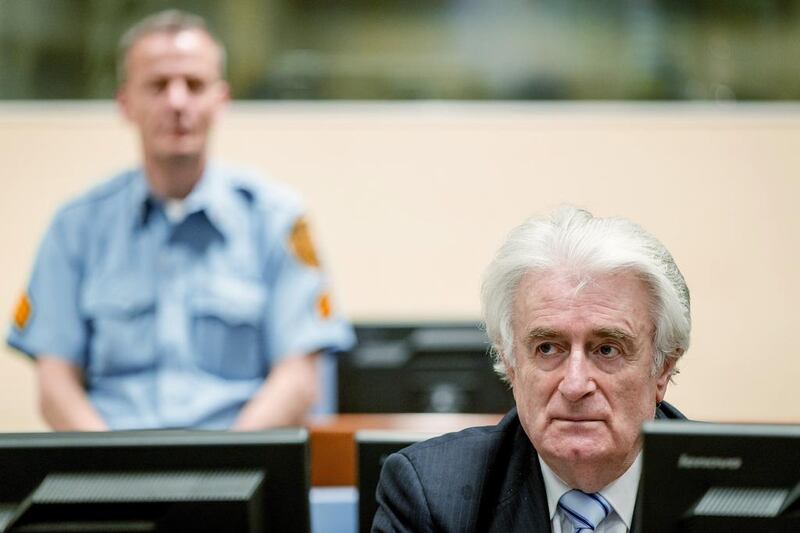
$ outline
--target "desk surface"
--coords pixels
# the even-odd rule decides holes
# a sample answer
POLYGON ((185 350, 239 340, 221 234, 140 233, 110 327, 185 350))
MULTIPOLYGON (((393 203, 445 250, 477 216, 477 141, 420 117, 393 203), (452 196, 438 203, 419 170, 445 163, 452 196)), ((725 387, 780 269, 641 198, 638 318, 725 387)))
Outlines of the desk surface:
POLYGON ((355 433, 361 430, 398 430, 431 433, 445 433, 473 426, 494 425, 502 418, 503 414, 345 414, 321 416, 310 419, 306 425, 310 433, 311 486, 356 486, 356 450, 354 438, 355 433))

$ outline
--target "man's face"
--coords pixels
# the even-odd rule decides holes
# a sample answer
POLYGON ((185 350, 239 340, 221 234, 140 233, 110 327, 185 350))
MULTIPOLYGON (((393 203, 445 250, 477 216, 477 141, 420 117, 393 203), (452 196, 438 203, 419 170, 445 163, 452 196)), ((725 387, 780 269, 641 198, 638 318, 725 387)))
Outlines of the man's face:
POLYGON ((522 425, 541 457, 564 482, 586 491, 596 491, 624 473, 634 460, 640 448, 639 432, 642 422, 653 418, 656 403, 662 400, 669 380, 671 363, 654 378, 652 372, 654 328, 646 284, 629 271, 599 276, 580 288, 574 277, 556 273, 531 273, 522 278, 514 301, 512 325, 517 366, 508 372, 522 425))
POLYGON ((210 128, 217 114, 228 100, 228 86, 221 78, 221 63, 220 52, 214 42, 205 32, 198 30, 187 30, 176 33, 154 33, 146 35, 135 42, 128 53, 126 64, 126 79, 118 93, 118 101, 127 119, 138 127, 146 160, 160 161, 178 158, 204 157, 210 128))

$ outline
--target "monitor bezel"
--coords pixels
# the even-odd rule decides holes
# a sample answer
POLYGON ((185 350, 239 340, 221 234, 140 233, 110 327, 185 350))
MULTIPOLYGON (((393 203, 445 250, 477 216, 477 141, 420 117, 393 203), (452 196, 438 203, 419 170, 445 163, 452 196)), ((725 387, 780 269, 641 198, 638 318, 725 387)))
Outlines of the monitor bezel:
POLYGON ((215 470, 257 469, 266 473, 261 504, 265 530, 310 531, 310 513, 308 496, 310 488, 309 461, 309 434, 305 428, 284 428, 265 431, 239 432, 196 430, 140 430, 107 432, 0 433, 0 478, 6 481, 0 485, 0 504, 6 510, 12 505, 18 505, 34 491, 47 474, 54 472, 171 472, 187 470, 215 470))
POLYGON ((707 531, 733 531, 740 526, 744 532, 755 527, 762 531, 784 531, 787 523, 800 517, 790 513, 772 519, 748 517, 691 517, 692 509, 702 495, 711 487, 785 488, 790 491, 800 485, 800 424, 714 423, 691 421, 656 420, 646 422, 642 428, 643 452, 642 472, 635 521, 636 532, 665 533, 675 531, 694 531, 698 526, 707 531))

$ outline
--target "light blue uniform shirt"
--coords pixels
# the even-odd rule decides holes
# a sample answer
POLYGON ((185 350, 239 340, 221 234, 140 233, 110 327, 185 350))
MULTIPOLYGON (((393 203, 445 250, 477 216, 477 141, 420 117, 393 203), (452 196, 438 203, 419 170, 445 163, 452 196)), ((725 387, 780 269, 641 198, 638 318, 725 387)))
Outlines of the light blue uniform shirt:
POLYGON ((350 325, 330 311, 324 273, 290 244, 304 212, 298 197, 284 187, 212 164, 182 206, 183 216, 169 217, 165 205, 151 197, 142 170, 126 171, 61 208, 43 240, 29 285, 30 314, 25 324, 12 326, 8 339, 10 345, 34 357, 45 353, 62 357, 84 370, 89 399, 111 428, 201 427, 224 428, 231 426, 239 411, 262 384, 272 365, 287 357, 323 350, 336 351, 349 349, 355 340, 350 325))

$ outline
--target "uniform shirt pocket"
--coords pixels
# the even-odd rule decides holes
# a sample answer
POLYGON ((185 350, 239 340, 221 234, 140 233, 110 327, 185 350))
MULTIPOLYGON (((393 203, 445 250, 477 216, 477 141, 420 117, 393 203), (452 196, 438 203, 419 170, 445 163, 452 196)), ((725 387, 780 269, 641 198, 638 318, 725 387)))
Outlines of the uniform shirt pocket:
POLYGON ((249 280, 230 277, 215 277, 207 281, 195 291, 190 299, 192 312, 192 347, 198 358, 198 365, 205 371, 227 379, 244 379, 263 378, 268 370, 267 358, 263 350, 263 324, 268 292, 264 286, 249 280))
POLYGON ((82 307, 90 325, 89 355, 87 367, 88 374, 105 376, 135 373, 152 367, 155 363, 155 295, 153 291, 143 290, 141 284, 125 283, 120 280, 90 283, 82 295, 82 307))

